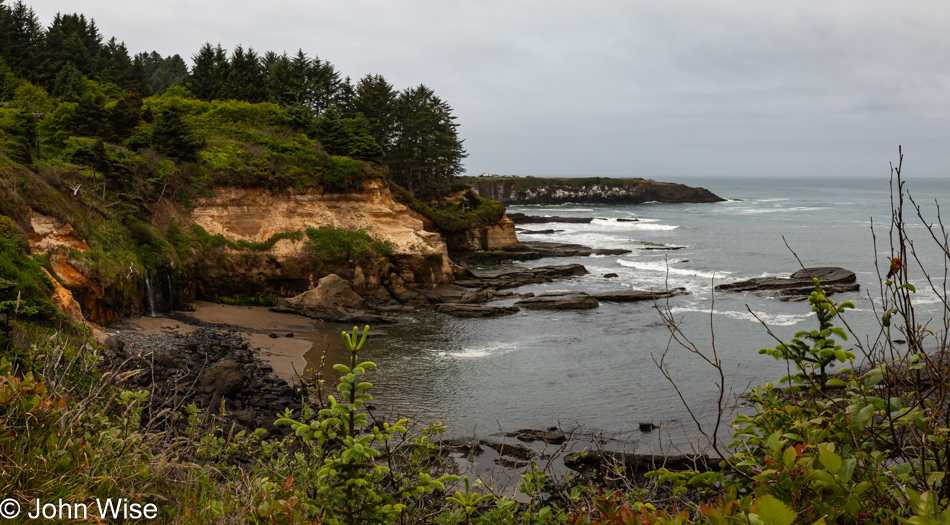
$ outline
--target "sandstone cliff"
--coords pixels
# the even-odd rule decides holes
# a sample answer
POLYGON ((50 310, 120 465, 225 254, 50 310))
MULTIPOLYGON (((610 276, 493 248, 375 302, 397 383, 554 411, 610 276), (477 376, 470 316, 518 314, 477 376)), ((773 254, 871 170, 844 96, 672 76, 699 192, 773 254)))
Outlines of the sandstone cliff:
MULTIPOLYGON (((118 294, 83 257, 90 248, 68 223, 30 209, 28 231, 32 253, 45 254, 58 280, 71 292, 88 321, 106 325, 126 315, 146 312, 146 271, 163 272, 162 282, 174 281, 171 294, 176 308, 199 297, 263 298, 290 297, 314 288, 322 277, 337 273, 373 306, 390 307, 429 304, 425 292, 452 282, 466 271, 449 260, 447 244, 440 234, 425 230, 423 217, 395 200, 382 180, 369 180, 359 192, 329 193, 315 187, 302 192, 291 189, 269 191, 253 188, 217 187, 206 197, 197 199, 189 210, 165 202, 156 212, 158 230, 165 231, 172 225, 186 233, 194 225, 200 226, 206 237, 227 240, 208 247, 196 242, 177 247, 177 257, 164 268, 145 268, 135 260, 115 263, 120 279, 128 284, 118 294), (387 247, 385 255, 329 261, 316 257, 304 231, 324 227, 353 231, 360 230, 387 247), (247 249, 248 243, 262 243, 284 233, 267 249, 247 249)), ((457 233, 456 237, 473 250, 500 249, 517 243, 512 222, 505 217, 500 223, 457 233)), ((69 303, 66 290, 58 291, 64 304, 69 303)))
POLYGON ((292 190, 270 193, 257 189, 235 188, 216 188, 212 197, 200 199, 186 217, 213 235, 219 234, 232 241, 262 242, 276 234, 325 227, 364 231, 375 240, 386 242, 393 248, 388 261, 368 260, 332 267, 312 258, 306 240, 280 239, 270 250, 251 252, 228 248, 215 260, 207 260, 197 269, 199 293, 228 296, 243 295, 269 295, 292 296, 313 288, 321 277, 334 272, 351 281, 356 292, 381 302, 391 301, 393 297, 403 303, 421 301, 415 290, 453 282, 457 268, 449 258, 445 243, 440 235, 424 230, 422 218, 396 201, 380 180, 367 181, 360 193, 325 193, 319 189, 297 192, 292 190))
POLYGON ((635 204, 653 201, 664 202, 697 203, 719 202, 724 200, 706 189, 691 187, 680 184, 634 179, 588 178, 492 178, 470 177, 465 179, 481 197, 500 202, 505 205, 524 204, 558 204, 567 202, 599 204, 635 204))

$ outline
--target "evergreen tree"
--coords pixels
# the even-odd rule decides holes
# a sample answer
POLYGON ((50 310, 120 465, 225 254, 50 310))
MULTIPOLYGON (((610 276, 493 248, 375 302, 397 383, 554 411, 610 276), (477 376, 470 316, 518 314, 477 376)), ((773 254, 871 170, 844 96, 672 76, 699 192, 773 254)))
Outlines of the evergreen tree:
POLYGON ((19 80, 10 69, 2 56, 0 56, 0 101, 6 101, 12 99, 19 80))
POLYGON ((126 89, 131 92, 142 98, 149 96, 151 93, 149 86, 148 77, 146 77, 144 65, 139 56, 135 56, 132 60, 131 78, 126 89))
POLYGON ((350 139, 338 112, 333 108, 329 108, 318 121, 316 128, 316 136, 328 153, 335 155, 348 155, 350 148, 350 139))
POLYGON ((44 31, 34 10, 19 0, 11 7, 4 7, 0 12, 0 55, 14 74, 35 84, 40 83, 45 63, 44 41, 45 37, 44 31))
POLYGON ((101 81, 114 83, 127 92, 141 91, 143 82, 142 76, 137 76, 125 45, 113 37, 100 48, 97 58, 97 71, 96 78, 101 81))
POLYGON ((143 73, 146 80, 149 93, 160 95, 173 85, 181 84, 188 73, 187 65, 178 54, 164 58, 153 50, 151 53, 140 53, 135 57, 135 61, 142 63, 143 73))
POLYGON ((51 93, 62 100, 72 102, 78 101, 82 97, 85 92, 84 78, 82 74, 71 62, 67 62, 59 71, 54 80, 51 93))
POLYGON ((52 79, 65 63, 70 62, 87 78, 97 78, 97 64, 102 38, 93 20, 87 20, 84 15, 80 14, 63 15, 58 13, 46 33, 45 44, 45 50, 49 60, 44 69, 46 76, 52 79))
POLYGON ((396 102, 396 131, 394 145, 388 158, 394 180, 408 189, 414 196, 418 193, 423 198, 440 197, 445 187, 462 171, 462 160, 466 154, 457 133, 457 125, 450 107, 442 101, 427 86, 421 85, 401 92, 396 102))
POLYGON ((290 61, 286 80, 289 93, 290 103, 307 105, 312 111, 313 107, 310 103, 310 92, 308 78, 310 71, 310 60, 302 50, 299 48, 297 54, 290 61))
POLYGON ((105 98, 100 94, 96 94, 87 92, 80 98, 75 110, 73 120, 73 128, 76 135, 101 138, 110 136, 111 132, 109 128, 109 124, 105 107, 105 98))
POLYGON ((355 95, 352 104, 353 113, 361 114, 368 122, 370 134, 382 149, 385 158, 392 146, 395 121, 394 115, 397 93, 389 83, 380 75, 367 75, 356 84, 355 95))
POLYGON ((230 63, 229 75, 226 82, 227 92, 227 97, 254 103, 262 102, 265 98, 265 94, 263 82, 264 77, 259 57, 251 47, 246 52, 239 44, 233 52, 230 63))
POLYGON ((108 118, 110 130, 110 141, 115 142, 120 142, 130 137, 142 118, 142 100, 134 92, 129 92, 125 97, 117 101, 108 111, 108 118))
POLYGON ((265 88, 265 100, 284 106, 291 106, 297 103, 291 79, 291 62, 286 54, 279 55, 269 50, 262 58, 262 65, 265 78, 264 82, 265 88))
POLYGON ((339 74, 331 63, 315 57, 310 63, 306 71, 305 90, 305 98, 304 103, 308 105, 316 115, 321 115, 332 106, 336 105, 341 91, 341 82, 339 74))
POLYGON ((334 105, 341 114, 342 117, 347 119, 354 118, 358 115, 354 109, 354 103, 356 96, 355 88, 352 83, 351 79, 348 75, 340 84, 334 105))
POLYGON ((229 72, 229 65, 226 53, 220 44, 213 48, 209 43, 205 43, 196 55, 192 57, 194 65, 185 85, 198 99, 208 101, 222 98, 226 93, 226 82, 229 72))
POLYGON ((304 134, 310 137, 316 137, 316 122, 309 108, 301 105, 293 105, 285 108, 285 114, 290 122, 290 126, 296 131, 304 134))
POLYGON ((190 128, 183 120, 181 108, 175 105, 168 105, 163 108, 156 118, 150 137, 150 145, 157 151, 167 156, 188 160, 194 159, 195 154, 201 146, 201 142, 194 137, 190 128))
POLYGON ((369 123, 361 114, 356 117, 343 120, 344 128, 350 138, 349 148, 347 155, 355 159, 374 162, 378 163, 382 162, 383 151, 374 139, 370 133, 369 123))

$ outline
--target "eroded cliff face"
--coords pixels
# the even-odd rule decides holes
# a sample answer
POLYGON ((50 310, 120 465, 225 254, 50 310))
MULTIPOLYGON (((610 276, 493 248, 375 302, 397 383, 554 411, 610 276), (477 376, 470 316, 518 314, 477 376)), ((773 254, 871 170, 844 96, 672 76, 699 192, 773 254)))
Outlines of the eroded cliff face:
POLYGON ((560 179, 526 178, 505 179, 501 178, 474 178, 469 180, 474 190, 483 198, 495 200, 507 205, 520 204, 554 204, 567 203, 635 204, 653 201, 664 202, 697 203, 719 202, 725 200, 705 189, 692 187, 679 184, 633 179, 606 179, 602 182, 583 182, 560 179))
POLYGON ((129 313, 129 309, 108 300, 104 295, 101 286, 92 278, 83 274, 70 260, 69 253, 70 249, 85 253, 89 248, 85 241, 77 237, 72 225, 30 209, 29 214, 31 230, 27 232, 32 254, 46 254, 56 278, 50 277, 54 284, 53 303, 74 322, 81 323, 85 320, 100 324, 107 324, 118 320, 120 313, 129 313))
POLYGON ((235 188, 216 188, 212 197, 198 200, 187 217, 213 235, 219 234, 232 241, 262 242, 279 233, 303 231, 309 228, 330 227, 364 231, 375 240, 388 242, 393 249, 393 256, 387 261, 373 260, 337 267, 328 267, 312 257, 305 237, 298 241, 282 238, 268 251, 227 250, 223 257, 206 261, 199 273, 201 293, 221 295, 273 294, 285 296, 294 295, 313 288, 320 278, 330 273, 336 273, 352 281, 355 289, 361 293, 384 296, 386 292, 403 302, 413 296, 412 289, 453 282, 456 268, 449 259, 446 245, 440 235, 423 230, 423 221, 405 206, 395 201, 381 181, 368 181, 360 193, 332 194, 313 189, 303 193, 290 190, 270 193, 257 189, 235 188))

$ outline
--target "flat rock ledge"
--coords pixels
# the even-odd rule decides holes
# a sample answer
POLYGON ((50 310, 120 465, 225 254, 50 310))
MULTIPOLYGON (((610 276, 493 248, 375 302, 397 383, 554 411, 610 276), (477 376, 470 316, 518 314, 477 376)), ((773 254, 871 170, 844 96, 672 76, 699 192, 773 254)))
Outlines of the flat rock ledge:
POLYGON ((746 291, 763 292, 775 292, 771 295, 783 300, 801 300, 808 297, 814 289, 814 278, 819 279, 823 290, 829 295, 836 293, 855 291, 860 288, 854 272, 838 267, 816 267, 799 270, 787 278, 773 277, 755 278, 740 282, 723 284, 716 286, 716 290, 742 292, 746 291))
POLYGON ((560 243, 537 241, 523 241, 522 245, 532 251, 536 252, 542 257, 574 257, 596 255, 619 255, 631 253, 631 250, 625 249, 596 249, 581 245, 565 243, 560 243))
POLYGON ((592 296, 584 292, 549 292, 516 302, 515 306, 531 309, 561 310, 568 309, 590 309, 599 307, 599 302, 592 296))
POLYGON ((594 219, 591 217, 570 217, 548 216, 530 216, 523 213, 510 213, 506 215, 515 224, 532 224, 555 223, 589 223, 594 219))
POLYGON ((648 301, 680 295, 685 295, 689 293, 685 288, 679 287, 668 290, 655 292, 653 291, 629 290, 622 290, 592 294, 590 295, 599 301, 616 302, 625 302, 648 301))
POLYGON ((475 279, 457 280, 455 284, 463 287, 484 289, 488 288, 499 289, 512 288, 530 284, 538 284, 550 282, 562 278, 585 275, 589 272, 583 265, 576 264, 556 266, 547 266, 532 268, 514 267, 491 271, 471 272, 475 279))
POLYGON ((507 307, 503 306, 490 306, 482 305, 462 304, 445 303, 436 306, 434 311, 457 317, 472 318, 497 317, 501 316, 512 315, 520 311, 520 308, 511 306, 507 307))

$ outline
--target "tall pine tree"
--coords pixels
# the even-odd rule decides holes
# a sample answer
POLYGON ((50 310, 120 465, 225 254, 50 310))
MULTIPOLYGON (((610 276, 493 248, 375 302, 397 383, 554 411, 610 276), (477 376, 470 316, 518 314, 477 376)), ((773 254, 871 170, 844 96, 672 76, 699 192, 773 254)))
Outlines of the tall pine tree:
POLYGON ((207 101, 223 98, 226 93, 226 87, 225 83, 229 74, 229 65, 226 53, 219 43, 215 48, 206 42, 200 49, 198 53, 192 57, 194 65, 185 83, 186 87, 199 99, 207 101))
POLYGON ((251 47, 246 52, 239 44, 234 50, 231 57, 228 77, 226 81, 226 88, 227 98, 256 103, 264 101, 265 96, 262 67, 259 58, 251 47))
POLYGON ((389 83, 380 75, 366 75, 357 83, 352 104, 352 109, 354 113, 360 114, 368 121, 370 134, 382 149, 385 159, 392 147, 395 119, 394 115, 397 93, 389 83))
POLYGON ((47 54, 44 47, 45 37, 44 31, 34 10, 21 1, 18 1, 10 7, 0 6, 0 51, 0 55, 14 74, 35 84, 40 84, 45 72, 47 54))
POLYGON ((450 106, 434 95, 432 90, 423 85, 406 89, 398 97, 395 110, 396 120, 394 145, 388 159, 394 180, 409 190, 412 195, 424 198, 441 197, 445 188, 462 170, 462 159, 467 156, 457 133, 457 127, 450 106))

